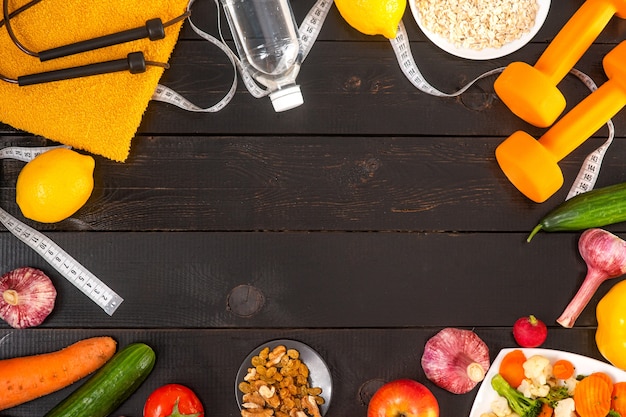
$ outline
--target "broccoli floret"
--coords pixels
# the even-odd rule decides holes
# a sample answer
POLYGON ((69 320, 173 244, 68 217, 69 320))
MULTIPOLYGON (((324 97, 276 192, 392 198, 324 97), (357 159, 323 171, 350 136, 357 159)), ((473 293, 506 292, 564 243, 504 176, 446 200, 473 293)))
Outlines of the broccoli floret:
POLYGON ((559 385, 561 386, 555 386, 551 387, 549 392, 547 396, 541 399, 542 401, 546 402, 553 408, 555 408, 558 401, 571 397, 569 393, 568 388, 565 386, 559 385))
POLYGON ((542 404, 540 400, 526 397, 520 392, 513 388, 500 374, 496 374, 492 379, 491 384, 495 391, 501 396, 507 399, 510 407, 513 411, 521 417, 537 417, 542 407, 542 404))

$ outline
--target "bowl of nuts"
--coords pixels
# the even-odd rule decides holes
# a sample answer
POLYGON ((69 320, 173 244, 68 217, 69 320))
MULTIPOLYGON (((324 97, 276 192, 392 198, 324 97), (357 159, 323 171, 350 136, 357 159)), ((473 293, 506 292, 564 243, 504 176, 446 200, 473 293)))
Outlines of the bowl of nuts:
POLYGON ((294 340, 280 339, 264 343, 256 348, 245 358, 238 371, 235 382, 235 393, 242 417, 323 417, 328 409, 332 394, 332 379, 329 368, 321 356, 306 344, 294 340))
POLYGON ((467 1, 449 0, 409 0, 411 11, 420 29, 436 46, 453 55, 463 58, 477 60, 484 60, 498 58, 516 51, 528 43, 537 33, 545 21, 550 7, 550 0, 471 0, 467 1))

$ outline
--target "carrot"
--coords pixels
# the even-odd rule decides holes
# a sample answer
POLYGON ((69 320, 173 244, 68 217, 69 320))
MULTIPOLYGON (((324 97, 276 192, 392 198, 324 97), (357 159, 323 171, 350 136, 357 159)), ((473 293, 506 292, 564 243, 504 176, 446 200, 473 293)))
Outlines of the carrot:
POLYGON ((600 377, 608 384, 611 391, 612 393, 613 387, 613 381, 611 377, 607 374, 603 372, 595 372, 590 375, 591 376, 596 376, 600 377))
POLYGON ((553 408, 549 403, 545 402, 543 404, 542 402, 542 407, 537 417, 552 417, 554 409, 553 408))
POLYGON ((613 386, 611 405, 611 409, 615 411, 621 415, 619 416, 626 416, 626 382, 616 382, 613 386))
POLYGON ((571 378, 574 374, 575 369, 573 364, 568 360, 564 359, 560 359, 555 362, 553 366, 553 374, 555 378, 565 380, 571 378))
POLYGON ((582 379, 576 386, 574 397, 575 406, 577 414, 581 417, 606 417, 610 410, 611 402, 612 389, 604 377, 597 372, 582 379))
POLYGON ((18 357, 0 360, 0 410, 4 410, 46 395, 66 387, 93 372, 102 366, 112 357, 116 349, 116 343, 111 337, 95 337, 82 340, 58 351, 36 355, 18 357))
POLYGON ((499 368, 499 372, 506 381, 514 388, 519 387, 525 377, 523 365, 527 358, 521 350, 517 349, 507 353, 502 360, 499 368))

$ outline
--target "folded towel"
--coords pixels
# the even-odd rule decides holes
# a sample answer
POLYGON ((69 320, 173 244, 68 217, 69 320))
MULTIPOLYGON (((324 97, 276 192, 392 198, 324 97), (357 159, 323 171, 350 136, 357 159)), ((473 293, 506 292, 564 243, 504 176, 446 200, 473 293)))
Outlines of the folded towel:
MULTIPOLYGON (((165 69, 149 66, 145 73, 131 74, 127 71, 23 87, 0 81, 0 121, 13 127, 39 135, 58 142, 121 162, 127 160, 131 143, 152 95, 165 69)), ((44 0, 10 20, 17 39, 31 50, 40 51, 133 28, 144 26, 148 19, 159 18, 165 23, 184 13, 188 0, 44 0)), ((143 51, 147 61, 167 62, 176 44, 182 21, 165 28, 166 38, 156 41, 144 39, 49 61, 43 63, 19 50, 10 39, 4 26, 0 27, 0 74, 13 78, 23 75, 124 58, 131 52, 143 51)), ((9 0, 9 10, 14 11, 29 0, 9 0)))

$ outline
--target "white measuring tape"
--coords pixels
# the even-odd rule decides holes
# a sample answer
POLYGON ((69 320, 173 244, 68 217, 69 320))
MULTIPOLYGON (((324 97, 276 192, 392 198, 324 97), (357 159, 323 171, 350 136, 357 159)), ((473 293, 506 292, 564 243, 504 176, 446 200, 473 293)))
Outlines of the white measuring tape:
POLYGON ((8 147, 0 149, 0 159, 14 159, 19 160, 25 162, 29 162, 37 156, 49 150, 57 148, 65 148, 69 149, 71 147, 63 145, 58 146, 40 147, 8 147))
MULTIPOLYGON (((63 276, 103 309, 107 314, 112 315, 123 301, 121 297, 50 239, 41 233, 21 222, 0 207, 0 222, 15 236, 30 247, 43 258, 63 276)), ((40 147, 34 148, 14 147, 0 149, 0 158, 12 158, 27 162, 43 152, 59 147, 40 147)))
MULTIPOLYGON (((607 123, 608 133, 608 138, 603 144, 585 158, 577 176, 566 198, 566 200, 577 195, 593 189, 600 171, 602 161, 608 149, 614 138, 615 131, 613 122, 610 118, 607 123)), ((591 91, 595 91, 597 87, 593 80, 585 74, 573 68, 571 72, 581 80, 591 91)))
MULTIPOLYGON (((200 108, 173 90, 162 85, 158 85, 152 99, 168 103, 189 111, 198 112, 217 112, 226 106, 234 96, 236 91, 238 70, 247 89, 256 98, 264 97, 268 92, 258 86, 242 65, 237 55, 226 44, 222 36, 221 41, 198 28, 189 18, 189 23, 193 30, 204 39, 219 47, 229 58, 235 71, 233 83, 230 89, 218 103, 208 108, 200 108)), ((442 92, 431 85, 423 76, 413 57, 406 29, 402 21, 400 21, 396 37, 390 40, 392 48, 402 71, 409 81, 422 92, 439 97, 457 97, 466 91, 479 80, 502 72, 504 67, 496 68, 480 75, 455 92, 449 93, 442 92)), ((597 179, 603 158, 614 137, 614 125, 610 119, 607 123, 609 134, 608 140, 586 158, 568 194, 567 199, 593 188, 597 179)), ((333 4, 333 0, 317 0, 315 4, 305 17, 299 29, 301 46, 302 62, 306 58, 319 34, 328 13, 333 4)), ((591 78, 576 69, 572 69, 571 73, 584 83, 593 92, 597 87, 591 78)), ((219 0, 214 0, 218 10, 218 28, 221 38, 221 26, 219 8, 219 0)), ((188 7, 189 12, 195 0, 190 0, 188 7)))
MULTIPOLYGON (((234 71, 234 76, 232 85, 226 94, 219 102, 212 106, 207 108, 203 108, 194 104, 175 91, 159 83, 152 97, 152 100, 165 102, 189 111, 196 112, 217 112, 224 108, 232 99, 235 95, 237 84, 237 70, 239 70, 244 84, 250 93, 256 98, 264 97, 269 94, 269 91, 260 88, 244 68, 238 57, 226 44, 223 38, 219 40, 211 35, 203 31, 196 26, 190 18, 187 19, 191 27, 199 36, 208 41, 222 50, 232 63, 234 71)), ((219 10, 219 0, 214 0, 218 10, 218 29, 221 37, 221 22, 219 10)), ((186 9, 190 11, 195 0, 190 0, 186 9)))

